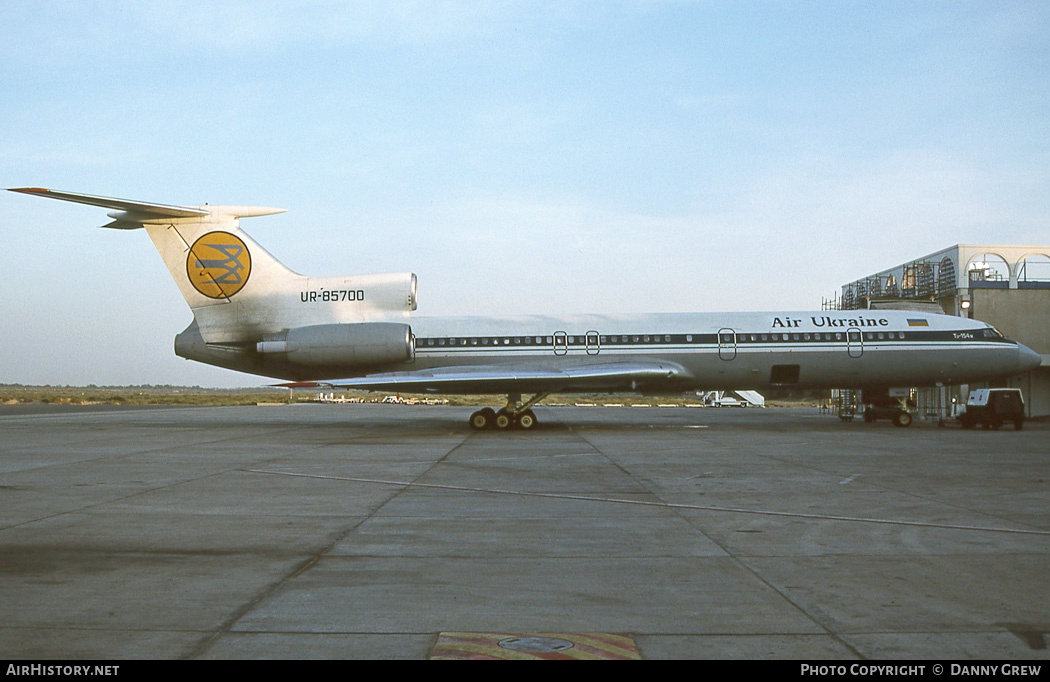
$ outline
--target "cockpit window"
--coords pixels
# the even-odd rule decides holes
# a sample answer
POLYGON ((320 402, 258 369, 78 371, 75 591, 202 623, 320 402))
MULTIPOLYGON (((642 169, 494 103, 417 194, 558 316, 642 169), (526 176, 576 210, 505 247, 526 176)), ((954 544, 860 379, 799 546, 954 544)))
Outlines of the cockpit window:
POLYGON ((997 329, 993 327, 990 327, 983 330, 983 336, 986 338, 1005 338, 1005 336, 997 329))

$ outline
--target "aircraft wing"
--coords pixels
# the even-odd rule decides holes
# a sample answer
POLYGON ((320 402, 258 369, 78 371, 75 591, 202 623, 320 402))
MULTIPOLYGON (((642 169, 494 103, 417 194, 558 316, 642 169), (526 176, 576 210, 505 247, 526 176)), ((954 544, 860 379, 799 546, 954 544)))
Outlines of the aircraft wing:
POLYGON ((577 365, 560 368, 501 366, 464 366, 405 372, 385 373, 325 382, 286 384, 295 387, 325 386, 371 390, 394 390, 407 392, 458 393, 525 393, 546 391, 555 392, 600 390, 649 391, 673 390, 681 385, 683 389, 691 376, 682 366, 670 362, 623 362, 616 363, 577 365))

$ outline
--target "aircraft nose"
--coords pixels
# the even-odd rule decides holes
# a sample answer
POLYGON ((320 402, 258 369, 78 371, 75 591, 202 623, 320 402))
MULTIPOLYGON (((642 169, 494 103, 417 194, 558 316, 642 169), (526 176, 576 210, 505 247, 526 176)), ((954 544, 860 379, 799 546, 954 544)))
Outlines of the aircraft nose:
POLYGON ((1023 344, 1017 343, 1018 365, 1019 371, 1028 371, 1034 369, 1042 364, 1042 357, 1038 354, 1023 344))

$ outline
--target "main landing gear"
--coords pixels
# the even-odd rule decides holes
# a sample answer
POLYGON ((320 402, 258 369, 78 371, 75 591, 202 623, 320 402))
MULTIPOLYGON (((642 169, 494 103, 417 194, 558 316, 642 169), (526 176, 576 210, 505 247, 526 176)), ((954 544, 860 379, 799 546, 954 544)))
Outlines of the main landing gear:
POLYGON ((537 419, 531 408, 541 400, 548 396, 550 392, 536 393, 530 400, 521 403, 521 394, 512 394, 508 395, 507 405, 497 411, 487 407, 473 413, 469 419, 470 426, 475 430, 483 430, 493 428, 500 431, 504 431, 514 428, 525 430, 529 430, 537 426, 537 419))

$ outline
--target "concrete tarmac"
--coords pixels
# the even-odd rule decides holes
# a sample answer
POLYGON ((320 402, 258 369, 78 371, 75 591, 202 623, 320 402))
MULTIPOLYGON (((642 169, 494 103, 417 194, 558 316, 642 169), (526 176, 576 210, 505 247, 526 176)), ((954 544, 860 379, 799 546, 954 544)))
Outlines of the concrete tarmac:
POLYGON ((1028 423, 1024 431, 967 431, 917 422, 911 429, 839 420, 807 409, 537 408, 540 425, 534 432, 472 432, 466 424, 471 408, 301 404, 271 407, 0 411, 0 657, 22 659, 428 658, 442 633, 546 634, 617 633, 629 635, 643 658, 950 659, 1046 659, 1050 616, 1050 423, 1028 423))

